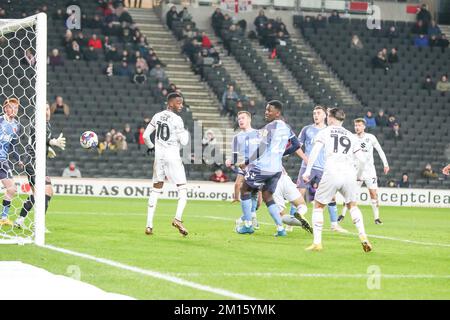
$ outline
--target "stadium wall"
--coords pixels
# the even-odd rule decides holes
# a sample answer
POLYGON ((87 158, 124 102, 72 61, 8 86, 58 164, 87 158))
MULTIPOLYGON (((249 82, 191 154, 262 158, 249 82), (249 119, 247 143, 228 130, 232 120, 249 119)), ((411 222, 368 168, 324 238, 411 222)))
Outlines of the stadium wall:
MULTIPOLYGON (((55 177, 52 180, 55 195, 72 196, 110 197, 125 198, 149 198, 152 183, 150 180, 136 179, 137 180, 84 178, 79 179, 55 177)), ((450 190, 421 189, 379 188, 379 200, 382 205, 395 206, 450 208, 450 190)), ((212 200, 229 201, 233 199, 233 183, 218 183, 210 182, 192 181, 188 183, 188 198, 192 200, 212 200)), ((167 184, 164 189, 164 192, 161 198, 166 199, 178 199, 178 193, 175 185, 167 184)), ((16 177, 15 180, 21 193, 30 193, 28 181, 23 177, 16 177)), ((370 205, 370 197, 367 189, 363 188, 360 194, 359 203, 363 205, 370 205)), ((338 193, 337 200, 338 203, 343 203, 343 199, 338 193)))

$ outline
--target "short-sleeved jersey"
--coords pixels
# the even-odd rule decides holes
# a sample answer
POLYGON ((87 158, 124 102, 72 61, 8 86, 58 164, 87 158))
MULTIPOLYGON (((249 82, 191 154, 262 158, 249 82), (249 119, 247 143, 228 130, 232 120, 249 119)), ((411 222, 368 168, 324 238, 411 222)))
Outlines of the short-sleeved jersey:
POLYGON ((154 115, 149 125, 155 127, 155 156, 161 156, 172 157, 179 156, 180 150, 180 145, 179 136, 180 132, 184 131, 184 123, 181 117, 173 112, 168 110, 164 110, 154 115))
POLYGON ((373 153, 374 147, 379 154, 384 166, 387 167, 388 163, 385 155, 376 137, 372 134, 368 133, 364 133, 360 138, 356 133, 355 138, 357 142, 358 142, 365 159, 364 163, 366 167, 374 165, 374 160, 373 153))
POLYGON ((232 142, 232 162, 236 164, 249 161, 251 155, 255 153, 259 145, 260 141, 259 137, 258 130, 254 129, 249 130, 251 131, 243 131, 234 136, 232 142))
POLYGON ((355 170, 356 159, 354 153, 360 150, 360 145, 351 132, 344 128, 339 126, 328 126, 328 127, 320 131, 315 138, 315 142, 319 142, 324 145, 325 159, 325 171, 333 170, 337 172, 345 172, 344 169, 352 168, 355 170))
POLYGON ((254 168, 265 175, 277 173, 282 171, 282 158, 289 140, 296 137, 296 136, 290 127, 282 120, 274 120, 265 126, 263 129, 259 130, 259 135, 260 143, 255 155, 251 156, 249 168, 250 169, 254 168))
MULTIPOLYGON (((298 137, 301 147, 304 146, 305 148, 305 153, 309 158, 314 143, 314 139, 318 133, 327 127, 321 128, 317 128, 314 124, 310 124, 312 125, 305 126, 301 131, 298 137)), ((313 169, 323 171, 325 163, 325 151, 322 149, 318 157, 313 166, 313 169)), ((306 168, 306 164, 303 160, 302 163, 301 168, 306 168)))
POLYGON ((17 149, 19 143, 19 139, 20 129, 19 122, 15 119, 8 122, 4 116, 0 118, 0 161, 4 161, 8 159, 8 155, 11 153, 17 160, 19 157, 17 149))

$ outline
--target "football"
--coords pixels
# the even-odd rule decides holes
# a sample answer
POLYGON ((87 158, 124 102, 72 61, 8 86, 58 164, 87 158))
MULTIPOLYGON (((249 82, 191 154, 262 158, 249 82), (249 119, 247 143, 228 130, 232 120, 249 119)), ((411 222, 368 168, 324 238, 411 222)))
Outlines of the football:
POLYGON ((96 148, 98 144, 98 137, 96 133, 92 131, 85 131, 80 137, 80 143, 83 148, 88 149, 92 148, 96 148))

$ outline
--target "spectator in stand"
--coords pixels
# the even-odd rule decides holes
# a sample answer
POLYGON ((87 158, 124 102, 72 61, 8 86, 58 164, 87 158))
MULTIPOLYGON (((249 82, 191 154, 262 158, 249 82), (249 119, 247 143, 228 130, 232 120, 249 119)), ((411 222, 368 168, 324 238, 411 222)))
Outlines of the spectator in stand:
POLYGON ((376 124, 378 127, 383 128, 388 126, 388 119, 384 112, 385 111, 381 109, 378 111, 378 115, 375 118, 376 124))
POLYGON ((135 143, 136 141, 135 136, 132 131, 131 128, 130 124, 126 123, 124 127, 123 134, 127 143, 135 143))
POLYGON ((411 32, 414 34, 427 34, 428 32, 427 28, 424 24, 423 21, 419 20, 412 28, 411 32))
POLYGON ((87 26, 92 29, 102 29, 103 25, 102 19, 101 19, 100 15, 96 14, 95 14, 93 18, 88 20, 87 22, 87 26))
POLYGON ((401 132, 399 123, 395 123, 392 128, 391 132, 389 132, 386 138, 390 140, 399 141, 403 139, 403 135, 401 132))
POLYGON ((219 183, 224 183, 229 181, 229 178, 223 173, 222 169, 218 168, 217 168, 214 173, 214 174, 211 175, 209 179, 211 181, 219 183))
POLYGON ((64 61, 62 57, 59 53, 59 51, 56 47, 55 49, 53 49, 51 54, 48 59, 48 64, 53 67, 58 66, 62 66, 64 65, 64 61))
POLYGON ((432 51, 433 49, 433 48, 438 46, 439 40, 438 36, 434 35, 431 35, 429 39, 429 45, 431 49, 432 51))
POLYGON ((71 30, 67 29, 64 36, 62 41, 62 45, 67 49, 68 49, 72 46, 72 42, 75 40, 73 34, 71 30))
MULTIPOLYGON (((157 57, 155 53, 150 53, 148 57, 147 62, 149 69, 151 70, 157 66, 155 65, 160 65, 163 67, 166 65, 157 57)), ((151 49, 150 52, 153 52, 151 49)))
POLYGON ((394 124, 399 123, 399 122, 393 114, 392 114, 388 116, 388 127, 393 128, 394 126, 394 124))
POLYGON ((138 57, 135 65, 136 69, 139 68, 145 73, 147 73, 149 69, 148 65, 146 61, 143 57, 138 57))
POLYGON ((212 18, 212 25, 216 36, 221 36, 222 25, 223 19, 224 21, 224 16, 222 13, 220 8, 216 8, 216 9, 213 14, 211 20, 212 18))
POLYGON ((77 178, 82 178, 80 170, 77 168, 75 162, 71 161, 69 164, 69 166, 65 168, 62 174, 62 177, 77 178))
POLYGON ((317 31, 317 29, 325 28, 326 26, 326 21, 322 15, 320 14, 318 14, 313 24, 316 31, 317 31))
POLYGON ((70 112, 70 108, 64 101, 62 96, 56 96, 55 101, 51 106, 50 108, 51 114, 63 114, 67 117, 69 116, 70 112))
POLYGON ((116 46, 112 45, 110 50, 105 54, 105 60, 108 61, 117 62, 121 60, 121 57, 118 51, 117 50, 116 46))
POLYGON ((277 36, 276 31, 273 27, 273 25, 269 22, 265 28, 261 30, 260 34, 262 39, 261 38, 261 43, 264 47, 266 50, 271 52, 275 49, 277 42, 277 36))
POLYGON ((179 15, 178 17, 177 9, 175 5, 173 5, 166 14, 166 23, 169 29, 172 30, 172 26, 174 20, 175 21, 179 20, 179 15))
POLYGON ((448 76, 446 75, 442 75, 441 79, 437 82, 436 86, 436 90, 440 91, 443 96, 446 92, 450 92, 450 84, 448 81, 448 76))
POLYGON ((178 13, 178 16, 181 21, 191 21, 192 19, 192 15, 188 12, 188 8, 186 7, 184 7, 183 10, 178 13))
POLYGON ((210 49, 212 46, 212 44, 209 38, 206 34, 206 32, 202 32, 201 36, 202 38, 202 48, 205 48, 210 49))
POLYGON ((126 50, 126 49, 122 51, 122 56, 121 54, 120 60, 123 61, 127 62, 128 64, 132 63, 136 63, 135 62, 133 58, 130 54, 128 50, 126 50))
POLYGON ((133 36, 131 31, 130 28, 126 27, 122 27, 119 36, 121 42, 125 45, 131 45, 133 42, 133 36))
POLYGON ((114 66, 112 62, 109 62, 105 70, 105 73, 107 77, 111 77, 115 74, 114 71, 114 66))
POLYGON ((207 147, 208 146, 212 146, 216 145, 217 141, 213 130, 210 129, 206 131, 204 136, 202 140, 202 144, 203 148, 207 147))
POLYGON ((109 131, 105 136, 105 137, 104 141, 100 142, 98 148, 98 152, 100 155, 104 153, 106 151, 112 151, 116 150, 116 147, 113 142, 112 135, 109 131))
POLYGON ((128 150, 128 145, 126 140, 124 136, 121 132, 117 132, 113 137, 113 141, 117 151, 123 151, 128 150))
POLYGON ((234 91, 234 86, 230 84, 229 86, 228 84, 227 90, 223 93, 222 98, 222 107, 221 116, 229 115, 231 116, 233 111, 235 108, 235 104, 238 99, 239 99, 239 95, 234 91))
POLYGON ((73 40, 70 48, 69 49, 67 54, 69 59, 72 60, 81 60, 83 57, 80 47, 77 42, 78 41, 73 40))
POLYGON ((331 15, 328 19, 328 21, 330 24, 334 24, 342 22, 341 21, 341 19, 339 14, 337 10, 333 10, 331 15))
POLYGON ((116 73, 118 76, 131 77, 132 73, 129 67, 127 62, 126 61, 122 61, 121 65, 117 68, 116 73))
POLYGON ((360 39, 357 35, 353 35, 351 41, 351 48, 354 49, 360 50, 364 48, 364 46, 360 39))
POLYGON ((27 49, 25 53, 24 58, 22 60, 22 64, 24 64, 28 66, 34 66, 36 64, 36 60, 34 55, 31 49, 27 49))
POLYGON ((120 5, 116 10, 116 15, 118 15, 118 20, 120 23, 124 23, 125 22, 131 25, 133 22, 133 20, 130 14, 127 9, 122 6, 124 5, 120 5))
POLYGON ((259 34, 266 26, 269 20, 265 15, 265 14, 264 10, 260 10, 258 16, 255 18, 254 23, 255 26, 258 33, 259 34))
MULTIPOLYGON (((174 83, 170 83, 168 89, 168 94, 177 92, 179 91, 177 87, 174 83)), ((160 83, 162 84, 161 81, 160 83)))
POLYGON ((103 42, 103 44, 104 52, 107 53, 111 50, 114 45, 112 42, 112 41, 109 36, 105 36, 103 42))
POLYGON ((421 174, 423 178, 430 179, 434 179, 438 178, 438 174, 432 170, 432 167, 430 163, 427 163, 421 174))
POLYGON ((108 36, 117 36, 119 35, 119 31, 117 27, 116 28, 112 22, 109 23, 107 23, 102 29, 102 31, 103 35, 108 36))
POLYGON ((446 52, 445 51, 449 46, 449 41, 446 36, 445 34, 441 34, 441 36, 439 40, 438 41, 437 46, 441 48, 442 52, 446 52))
POLYGON ((103 47, 101 39, 98 38, 96 34, 93 34, 90 39, 89 38, 88 45, 89 47, 93 47, 95 49, 102 49, 103 47))
POLYGON ((432 19, 432 17, 430 13, 427 8, 427 6, 426 4, 422 4, 422 5, 419 12, 417 14, 416 19, 419 23, 420 20, 427 29, 432 19))
POLYGON ((161 66, 162 65, 158 64, 150 71, 150 77, 157 80, 158 81, 165 83, 168 81, 168 78, 165 71, 161 66))
POLYGON ((391 64, 398 63, 399 61, 398 55, 398 51, 396 47, 392 48, 390 53, 388 55, 388 62, 391 64))
POLYGON ((383 69, 386 71, 390 70, 389 69, 389 66, 387 62, 387 60, 384 54, 383 55, 383 51, 379 51, 376 57, 373 58, 372 62, 372 66, 374 69, 379 68, 379 69, 383 69))
POLYGON ((399 36, 398 32, 397 31, 395 26, 390 26, 389 30, 387 31, 385 35, 389 40, 390 43, 392 43, 392 40, 398 38, 399 36))
POLYGON ((97 52, 96 52, 94 47, 89 46, 84 52, 84 59, 89 62, 90 61, 96 61, 98 60, 98 56, 97 52))
POLYGON ((434 35, 436 36, 440 36, 442 32, 438 25, 437 26, 436 21, 432 20, 428 28, 428 37, 430 37, 434 35))
POLYGON ((428 39, 424 34, 420 34, 414 38, 414 46, 418 48, 422 48, 430 46, 429 45, 428 39))
POLYGON ((146 83, 147 79, 147 77, 145 73, 144 72, 141 67, 137 67, 135 73, 134 73, 132 81, 137 84, 142 84, 146 83))
MULTIPOLYGON (((221 30, 222 34, 224 30, 228 30, 232 27, 230 26, 234 26, 236 27, 233 22, 231 16, 227 14, 225 14, 222 23, 222 32, 221 30)), ((222 36, 223 38, 223 35, 222 36)))
POLYGON ((398 182, 397 187, 400 188, 410 188, 411 186, 410 182, 409 181, 409 177, 407 173, 403 173, 402 176, 401 180, 398 182))
POLYGON ((368 110, 364 118, 366 127, 368 130, 369 131, 376 127, 376 121, 374 117, 372 112, 368 110))
POLYGON ((428 90, 429 93, 436 88, 436 86, 432 80, 432 79, 430 75, 427 75, 425 80, 422 84, 422 89, 428 90))
POLYGON ((257 111, 256 102, 252 99, 248 101, 247 110, 247 111, 251 113, 252 117, 253 116, 255 115, 257 111))
POLYGON ((85 37, 82 31, 78 32, 76 37, 75 40, 77 41, 81 48, 82 49, 88 46, 88 42, 89 40, 85 38, 85 37))

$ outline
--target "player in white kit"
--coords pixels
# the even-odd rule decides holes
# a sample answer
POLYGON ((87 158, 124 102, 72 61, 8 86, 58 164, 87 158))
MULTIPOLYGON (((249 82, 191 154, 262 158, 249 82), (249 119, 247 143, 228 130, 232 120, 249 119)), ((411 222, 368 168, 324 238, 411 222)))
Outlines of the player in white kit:
POLYGON ((148 236, 153 234, 153 218, 159 196, 162 194, 162 189, 166 178, 172 183, 176 184, 178 189, 178 204, 175 217, 172 222, 172 226, 178 229, 183 236, 187 236, 188 232, 182 223, 182 215, 187 202, 186 176, 180 153, 180 145, 187 145, 189 138, 189 133, 184 127, 183 119, 176 113, 180 113, 183 107, 183 97, 178 93, 174 92, 167 95, 167 110, 162 111, 154 115, 151 121, 144 132, 144 140, 150 151, 154 150, 155 156, 153 170, 153 187, 151 191, 148 203, 148 211, 147 224, 145 232, 148 236), (150 136, 155 131, 154 143, 151 141, 150 136))
MULTIPOLYGON (((384 174, 387 174, 390 170, 386 156, 379 143, 376 137, 372 134, 365 132, 366 124, 365 120, 362 118, 354 119, 355 136, 359 144, 365 158, 364 162, 365 164, 363 170, 359 169, 358 176, 358 183, 360 187, 364 183, 368 189, 370 194, 372 210, 373 210, 375 224, 379 225, 383 224, 379 216, 379 207, 377 191, 378 187, 377 180, 378 180, 374 163, 373 150, 376 149, 383 163, 384 169, 384 174)), ((338 219, 339 222, 344 219, 346 212, 345 206, 342 213, 338 219)))
POLYGON ((341 193, 350 212, 353 222, 358 230, 359 235, 364 251, 368 252, 372 250, 372 246, 368 240, 364 226, 362 214, 356 204, 358 194, 357 173, 355 166, 355 161, 364 167, 364 157, 359 144, 353 134, 341 126, 345 118, 345 114, 343 110, 337 108, 333 108, 328 111, 328 127, 320 131, 315 138, 314 146, 311 152, 306 170, 302 177, 305 182, 309 182, 312 167, 322 148, 325 148, 326 159, 323 176, 320 182, 315 195, 315 203, 312 218, 314 240, 312 245, 305 250, 311 251, 321 251, 322 249, 323 208, 330 202, 337 192, 341 193))

